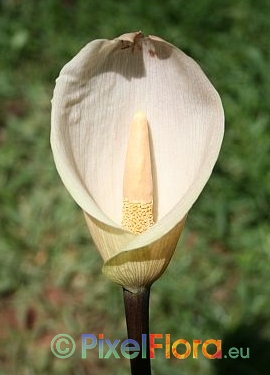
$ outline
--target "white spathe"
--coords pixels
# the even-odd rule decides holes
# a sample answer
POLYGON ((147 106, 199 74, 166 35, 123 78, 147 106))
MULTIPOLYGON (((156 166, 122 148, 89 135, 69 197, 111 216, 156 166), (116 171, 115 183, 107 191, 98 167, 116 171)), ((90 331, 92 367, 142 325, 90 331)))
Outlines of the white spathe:
POLYGON ((84 212, 92 236, 105 262, 104 271, 109 277, 131 290, 135 290, 145 283, 150 284, 164 271, 175 249, 186 215, 199 195, 210 176, 220 150, 224 131, 224 115, 220 97, 197 63, 174 46, 159 38, 153 36, 145 37, 140 32, 123 35, 113 40, 94 40, 84 47, 62 70, 56 82, 52 103, 52 115, 51 144, 57 169, 66 187, 84 212), (154 193, 154 218, 157 223, 140 235, 131 234, 121 229, 123 194, 123 178, 127 143, 131 121, 134 115, 139 109, 146 114, 150 130, 154 193))

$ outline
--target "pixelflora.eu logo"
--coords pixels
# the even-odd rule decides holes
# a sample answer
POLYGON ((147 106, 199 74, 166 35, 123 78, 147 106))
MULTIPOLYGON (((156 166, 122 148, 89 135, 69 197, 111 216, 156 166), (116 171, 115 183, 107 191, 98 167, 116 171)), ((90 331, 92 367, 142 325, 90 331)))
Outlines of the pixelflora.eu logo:
MULTIPOLYGON (((107 359, 111 357, 117 358, 124 357, 128 359, 132 359, 137 357, 141 353, 142 358, 148 358, 147 345, 149 340, 149 355, 151 359, 155 358, 156 351, 162 351, 166 359, 174 358, 181 359, 185 359, 192 356, 195 360, 199 358, 200 352, 205 358, 212 359, 224 359, 229 358, 234 359, 239 358, 248 359, 250 355, 250 348, 241 348, 231 347, 226 354, 222 355, 222 340, 209 339, 204 341, 200 340, 193 340, 190 342, 181 338, 173 341, 170 334, 149 334, 149 339, 146 334, 142 335, 141 345, 136 341, 132 339, 127 339, 123 341, 117 339, 113 341, 109 339, 105 338, 103 334, 93 335, 95 334, 81 334, 80 347, 81 358, 86 360, 88 351, 95 349, 99 359, 107 359)), ((71 357, 75 353, 76 347, 75 341, 69 334, 58 334, 51 340, 51 350, 54 355, 59 358, 64 359, 71 357)))

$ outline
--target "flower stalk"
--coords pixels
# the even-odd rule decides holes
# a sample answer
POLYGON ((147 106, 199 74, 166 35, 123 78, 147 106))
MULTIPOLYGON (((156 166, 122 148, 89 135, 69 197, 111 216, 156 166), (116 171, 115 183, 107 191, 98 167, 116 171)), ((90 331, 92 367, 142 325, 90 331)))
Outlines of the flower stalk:
POLYGON ((123 288, 123 293, 125 309, 127 329, 128 339, 134 340, 138 343, 140 347, 140 351, 135 358, 130 359, 131 375, 151 375, 150 351, 149 346, 149 307, 150 287, 145 287, 140 289, 137 293, 133 293, 123 288), (143 334, 145 339, 144 344, 142 341, 143 334))

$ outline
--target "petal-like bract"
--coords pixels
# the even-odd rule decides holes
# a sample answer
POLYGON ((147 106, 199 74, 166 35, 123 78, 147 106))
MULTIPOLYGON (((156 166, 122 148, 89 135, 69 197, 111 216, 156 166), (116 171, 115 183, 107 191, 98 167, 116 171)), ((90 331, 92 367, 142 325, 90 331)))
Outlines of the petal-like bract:
POLYGON ((155 36, 144 37, 141 32, 123 35, 113 40, 94 40, 84 47, 62 70, 57 80, 52 103, 52 117, 51 144, 57 169, 66 187, 84 212, 92 236, 105 262, 104 271, 110 278, 131 290, 135 290, 143 285, 150 284, 164 271, 175 249, 186 215, 199 195, 210 176, 220 150, 224 129, 224 116, 220 97, 197 63, 173 45, 155 36), (123 196, 123 180, 126 151, 130 127, 134 115, 139 109, 147 115, 151 145, 151 157, 153 178, 154 218, 155 224, 142 234, 134 235, 121 228, 123 196))

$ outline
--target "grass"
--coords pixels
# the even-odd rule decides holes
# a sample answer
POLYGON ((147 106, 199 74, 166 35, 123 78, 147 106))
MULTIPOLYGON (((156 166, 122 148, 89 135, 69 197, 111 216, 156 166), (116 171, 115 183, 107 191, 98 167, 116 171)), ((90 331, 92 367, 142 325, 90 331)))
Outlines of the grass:
POLYGON ((185 230, 173 259, 165 274, 153 285, 151 300, 151 333, 170 333, 172 340, 183 338, 190 342, 194 339, 223 339, 225 354, 229 347, 250 347, 250 359, 206 360, 201 354, 197 360, 190 357, 185 360, 165 359, 163 352, 158 353, 152 363, 154 375, 175 374, 221 375, 231 373, 250 375, 268 375, 268 355, 270 347, 269 296, 270 239, 269 228, 270 174, 269 170, 270 132, 269 98, 270 94, 269 64, 270 60, 270 6, 267 0, 248 1, 242 0, 219 3, 209 0, 189 2, 169 0, 165 3, 138 1, 132 3, 103 1, 98 3, 82 0, 43 1, 25 0, 1 0, 0 5, 0 171, 0 375, 47 375, 129 374, 129 362, 123 359, 98 359, 98 353, 94 349, 83 361, 78 350, 70 359, 60 360, 53 356, 50 350, 50 342, 54 335, 63 332, 72 335, 78 344, 82 333, 103 333, 112 340, 126 337, 121 288, 109 282, 101 273, 102 262, 91 241, 81 213, 64 188, 55 170, 49 144, 50 122, 50 103, 55 79, 63 65, 88 41, 97 38, 112 38, 128 31, 141 29, 147 34, 156 34, 175 44, 198 61, 220 93, 226 113, 226 132, 221 154, 210 181, 189 215, 185 230))

